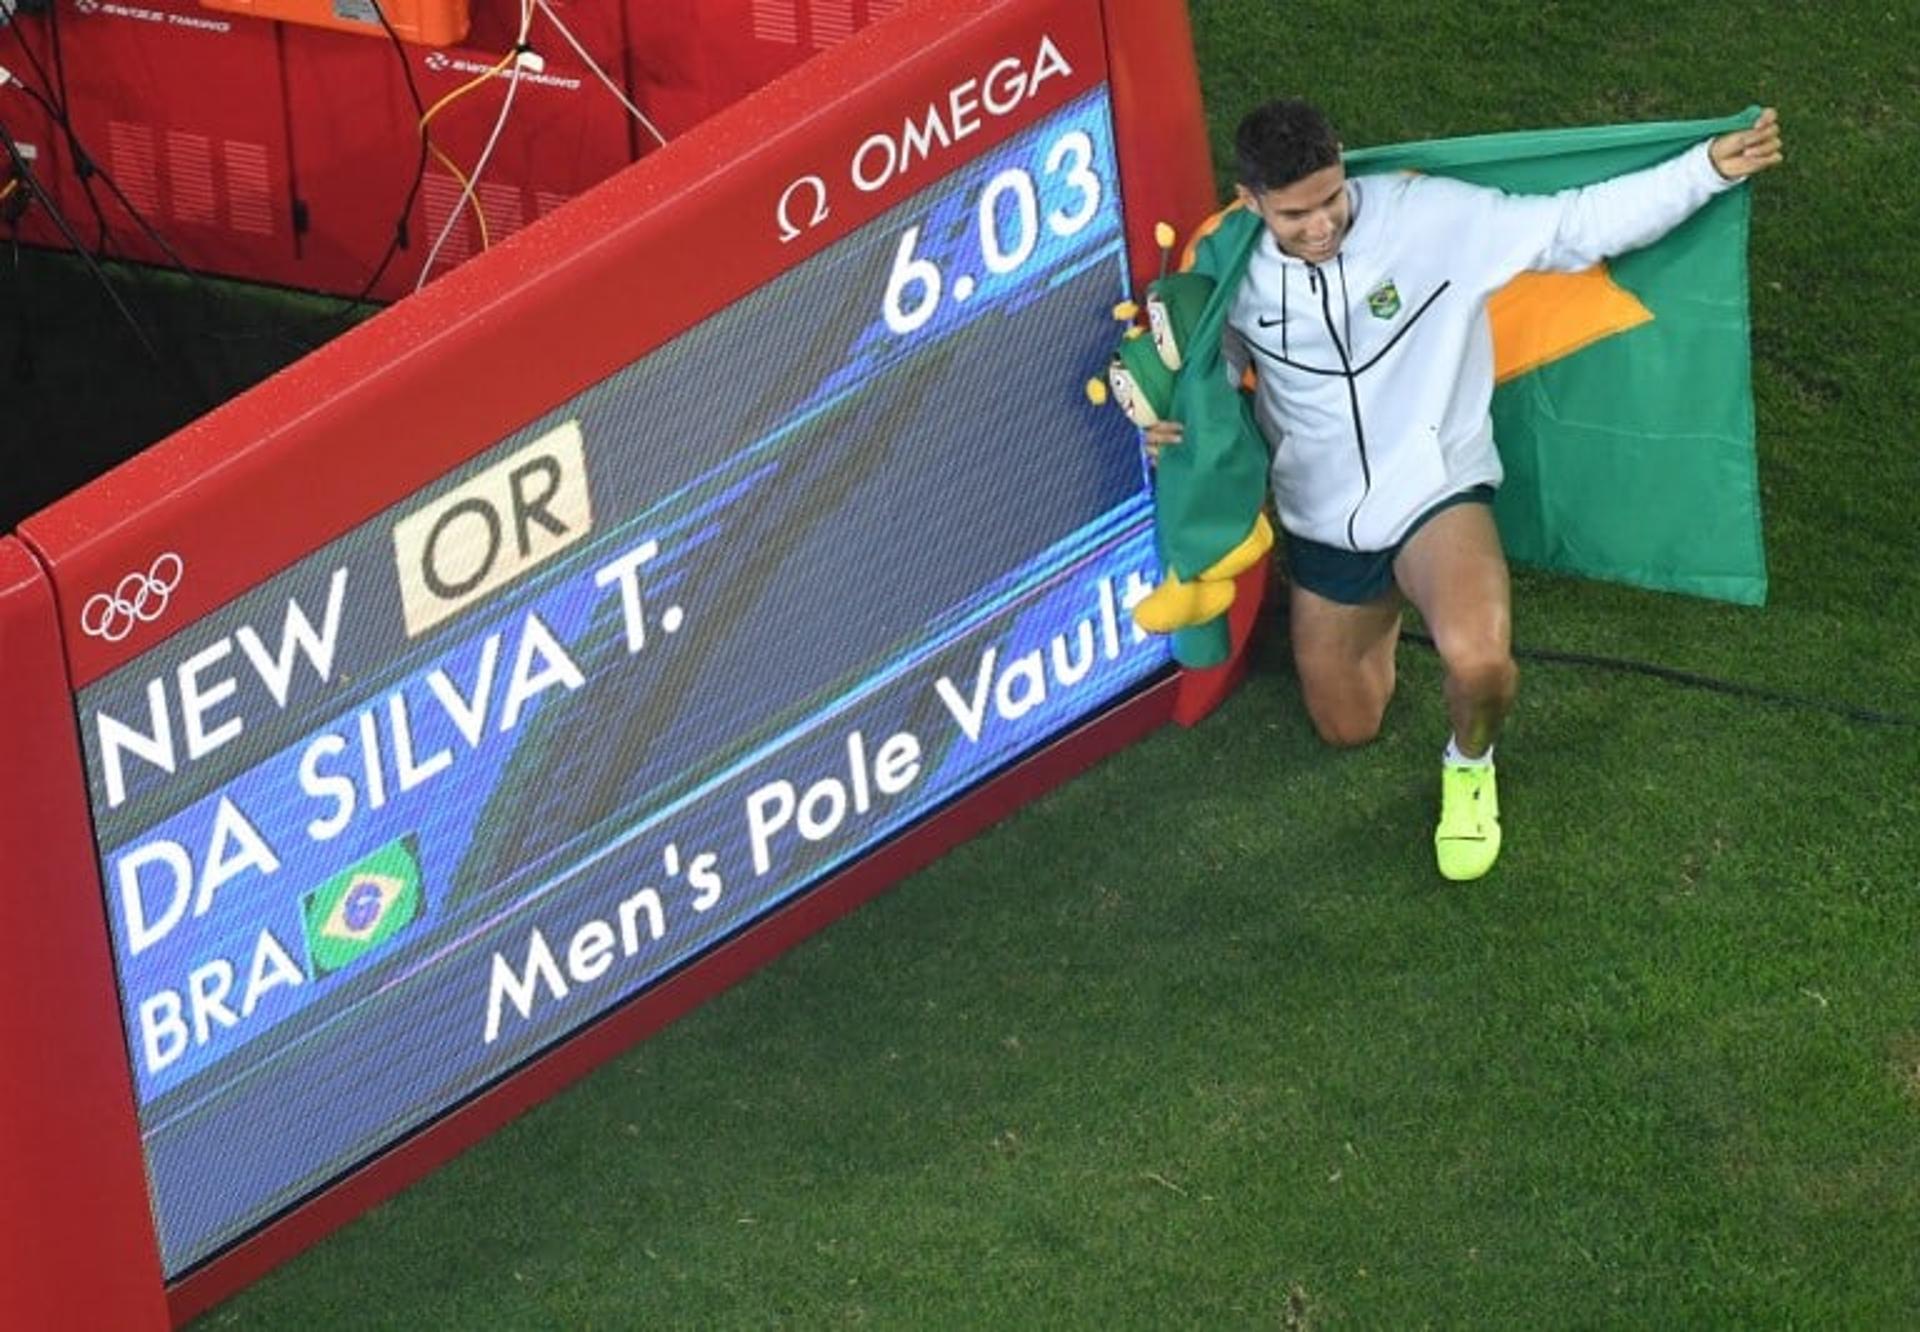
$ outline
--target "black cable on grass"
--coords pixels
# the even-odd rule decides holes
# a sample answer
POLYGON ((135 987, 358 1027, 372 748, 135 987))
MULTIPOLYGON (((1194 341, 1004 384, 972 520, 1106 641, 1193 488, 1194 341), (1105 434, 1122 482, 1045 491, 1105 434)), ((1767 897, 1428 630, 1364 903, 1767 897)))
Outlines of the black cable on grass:
MULTIPOLYGON (((56 30, 53 53, 58 86, 47 85, 56 94, 52 98, 15 75, 10 82, 37 104, 64 136, 98 227, 98 242, 90 253, 69 227, 61 226, 64 235, 84 259, 105 260, 108 256, 106 242, 110 230, 94 190, 93 179, 96 175, 139 229, 198 290, 207 291, 205 280, 175 249, 126 194, 111 174, 94 160, 71 125, 63 75, 56 30)), ((190 362, 170 367, 200 411, 217 406, 221 397, 190 362)), ((42 83, 49 77, 23 36, 18 40, 42 83)), ((54 216, 53 205, 46 203, 50 216, 54 216)))
MULTIPOLYGON (((17 77, 13 83, 36 102, 61 130, 72 154, 100 229, 102 248, 107 234, 107 223, 92 190, 91 178, 97 174, 129 217, 176 269, 206 291, 205 277, 189 264, 134 204, 108 172, 86 150, 73 129, 67 111, 64 72, 56 27, 50 26, 54 72, 52 77, 16 27, 15 38, 40 82, 56 95, 51 99, 17 77)), ((249 335, 214 336, 221 341, 251 341, 263 336, 285 341, 307 352, 314 346, 300 338, 368 303, 368 298, 401 249, 409 248, 408 223, 423 182, 429 148, 422 134, 415 168, 387 250, 358 293, 333 309, 299 322, 295 327, 249 335)), ((425 108, 402 40, 378 0, 369 0, 397 58, 417 118, 424 117, 425 108)))
MULTIPOLYGON (((64 105, 58 106, 31 86, 16 80, 17 86, 41 107, 65 132, 72 152, 83 176, 89 181, 96 176, 105 184, 117 202, 150 241, 165 254, 171 264, 190 278, 198 280, 201 276, 172 246, 125 193, 107 170, 94 161, 70 128, 64 105)), ((103 228, 106 224, 103 216, 97 219, 103 228)), ((90 203, 92 199, 90 182, 88 187, 90 203)))
MULTIPOLYGON (((32 87, 16 79, 16 85, 42 108, 63 130, 82 175, 89 181, 96 175, 105 184, 117 202, 142 232, 166 257, 173 267, 195 282, 201 282, 203 277, 171 244, 127 195, 108 171, 92 159, 71 128, 64 103, 57 105, 32 87)), ((104 232, 105 220, 102 215, 98 220, 104 232)), ((90 182, 87 195, 92 203, 90 182)))
POLYGON ((145 330, 95 258, 54 203, 30 168, 14 139, 4 125, 0 122, 0 146, 4 149, 16 176, 75 250, 135 335, 141 346, 155 365, 164 365, 165 361, 145 330))
MULTIPOLYGON (((213 302, 217 322, 232 322, 229 302, 225 295, 180 254, 120 186, 112 174, 92 157, 71 125, 56 35, 54 52, 57 75, 61 81, 52 99, 16 76, 12 83, 37 104, 63 133, 101 230, 100 255, 105 256, 106 221, 93 194, 92 177, 97 176, 142 234, 164 255, 171 267, 189 279, 195 291, 213 302)), ((189 360, 185 373, 204 411, 218 405, 224 395, 214 390, 189 360)), ((43 84, 48 73, 21 36, 20 44, 43 84)), ((289 337, 285 339, 306 351, 311 349, 289 337)))
MULTIPOLYGON (((1807 695, 1790 693, 1635 660, 1545 649, 1515 647, 1513 655, 1520 660, 1598 669, 1650 678, 1685 687, 1781 706, 1820 711, 1862 724, 1903 729, 1920 729, 1920 718, 1855 706, 1807 695)), ((1429 634, 1408 630, 1405 639, 1437 651, 1437 646, 1429 634)))

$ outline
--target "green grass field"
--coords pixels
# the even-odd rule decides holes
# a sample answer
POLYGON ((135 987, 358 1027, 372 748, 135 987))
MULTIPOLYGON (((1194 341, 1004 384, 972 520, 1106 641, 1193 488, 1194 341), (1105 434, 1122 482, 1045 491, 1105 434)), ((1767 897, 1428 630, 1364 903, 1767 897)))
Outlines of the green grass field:
MULTIPOLYGON (((1920 732, 1591 668, 1531 662, 1501 756, 1508 850, 1491 878, 1464 889, 1437 880, 1428 838, 1444 722, 1436 658, 1408 643, 1384 739, 1352 754, 1321 749, 1302 715, 1277 625, 1246 688, 1198 729, 1164 731, 1015 817, 581 1083, 206 1317, 207 1328, 1070 1327, 1913 1328, 1920 1314, 1920 732)), ((1920 718, 1920 449, 1915 448, 1920 12, 1890 0, 1833 5, 1194 1, 1194 19, 1217 154, 1242 109, 1268 95, 1300 91, 1324 103, 1355 145, 1519 128, 1717 115, 1757 101, 1782 108, 1789 162, 1757 185, 1752 258, 1756 377, 1773 598, 1757 611, 1522 573, 1515 594, 1521 646, 1634 658, 1857 708, 1920 718)))

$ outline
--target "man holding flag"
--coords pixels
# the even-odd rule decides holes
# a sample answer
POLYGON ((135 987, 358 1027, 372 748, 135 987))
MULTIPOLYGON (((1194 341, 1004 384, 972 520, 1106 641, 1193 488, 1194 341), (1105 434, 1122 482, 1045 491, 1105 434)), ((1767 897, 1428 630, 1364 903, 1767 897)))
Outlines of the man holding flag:
MULTIPOLYGON (((1469 881, 1489 871, 1501 846, 1492 748, 1518 687, 1510 640, 1510 576, 1489 505, 1505 474, 1494 444, 1495 349, 1488 300, 1523 272, 1575 273, 1657 241, 1722 192, 1781 161, 1781 136, 1773 110, 1653 166, 1559 193, 1518 195, 1435 175, 1400 174, 1349 179, 1336 134, 1323 115, 1306 102, 1282 99, 1249 113, 1236 133, 1239 202, 1249 216, 1211 239, 1224 278, 1240 276, 1226 309, 1221 351, 1231 383, 1256 370, 1255 417, 1272 451, 1271 479, 1291 573, 1290 634, 1306 709, 1323 740, 1340 747, 1362 744, 1376 736, 1392 690, 1403 597, 1421 611, 1442 656, 1451 735, 1444 754, 1436 858, 1444 878, 1469 881)), ((1170 420, 1148 430, 1149 450, 1179 443, 1183 428, 1170 420)))

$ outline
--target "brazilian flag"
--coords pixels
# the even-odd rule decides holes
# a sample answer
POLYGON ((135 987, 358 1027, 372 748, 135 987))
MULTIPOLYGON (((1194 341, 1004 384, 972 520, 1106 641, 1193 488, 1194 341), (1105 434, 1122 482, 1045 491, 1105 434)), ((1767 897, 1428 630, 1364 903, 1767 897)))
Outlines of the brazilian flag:
MULTIPOLYGON (((1493 405, 1494 432, 1506 475, 1494 506, 1509 557, 1564 572, 1746 604, 1761 604, 1766 594, 1751 384, 1747 258, 1752 186, 1728 189, 1656 243, 1580 275, 1525 275, 1489 301, 1498 382, 1493 405)), ((1752 125, 1758 107, 1729 118, 1483 136, 1357 151, 1345 158, 1352 175, 1403 169, 1442 174, 1520 194, 1552 193, 1656 164, 1718 134, 1752 125)))
MULTIPOLYGON (((1492 407, 1495 439, 1506 471, 1494 510, 1508 557, 1558 571, 1757 606, 1767 595, 1752 402, 1747 262, 1752 187, 1740 185, 1719 195, 1659 241, 1580 274, 1524 274, 1488 301, 1498 379, 1492 407)), ((1752 125, 1759 108, 1722 119, 1501 134, 1360 150, 1344 155, 1350 175, 1409 170, 1449 176, 1519 194, 1552 193, 1657 164, 1718 134, 1752 125)), ((1232 207, 1208 222, 1196 237, 1194 267, 1220 283, 1200 322, 1189 392, 1226 397, 1215 344, 1260 228, 1252 215, 1232 207)), ((1226 657, 1225 628, 1208 624, 1175 638, 1182 664, 1210 664, 1226 657)), ((1176 419, 1207 422, 1199 404, 1176 401, 1176 419)), ((1233 404, 1208 403, 1217 417, 1233 404)))
POLYGON ((410 833, 378 849, 354 865, 325 881, 302 898, 303 919, 311 974, 316 980, 344 969, 376 951, 421 915, 424 899, 416 845, 410 833))

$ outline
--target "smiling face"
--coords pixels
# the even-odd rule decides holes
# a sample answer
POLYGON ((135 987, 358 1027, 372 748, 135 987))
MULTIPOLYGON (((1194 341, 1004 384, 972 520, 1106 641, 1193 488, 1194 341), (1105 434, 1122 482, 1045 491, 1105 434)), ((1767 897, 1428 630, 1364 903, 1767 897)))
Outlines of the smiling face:
POLYGON ((1236 187, 1241 201, 1261 218, 1283 253, 1317 265, 1333 260, 1351 225, 1352 216, 1344 166, 1336 162, 1287 185, 1256 192, 1243 185, 1236 187))
POLYGON ((1120 357, 1116 355, 1109 363, 1108 378, 1115 404, 1137 426, 1144 429, 1158 422, 1160 418, 1120 357))
POLYGON ((1146 303, 1150 333, 1157 351, 1167 369, 1178 372, 1182 367, 1182 362, 1172 323, 1172 317, 1165 304, 1158 296, 1150 293, 1146 303))

